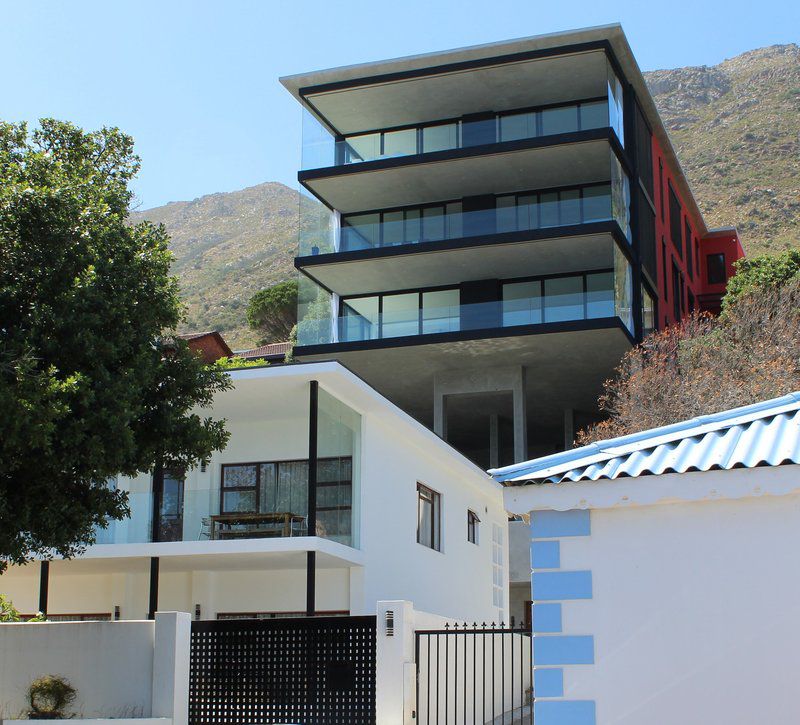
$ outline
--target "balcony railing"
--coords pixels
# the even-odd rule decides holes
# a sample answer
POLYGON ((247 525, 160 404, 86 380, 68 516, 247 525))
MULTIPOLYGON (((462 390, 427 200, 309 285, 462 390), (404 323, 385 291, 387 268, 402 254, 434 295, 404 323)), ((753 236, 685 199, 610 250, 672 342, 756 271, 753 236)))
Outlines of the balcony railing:
POLYGON ((504 284, 504 300, 469 304, 458 304, 458 290, 446 290, 362 298, 342 301, 343 313, 338 319, 338 334, 340 342, 347 342, 485 329, 489 329, 611 317, 615 315, 613 271, 581 275, 565 276, 504 284), (455 298, 454 304, 442 305, 435 301, 448 296, 455 298), (375 312, 363 313, 370 306, 375 312))
POLYGON ((497 197, 496 208, 463 212, 461 202, 347 216, 342 219, 340 251, 360 250, 497 234, 544 229, 616 220, 623 230, 629 217, 627 198, 613 199, 612 184, 608 183, 541 192, 531 192, 497 197))
POLYGON ((630 190, 628 178, 615 154, 609 152, 608 181, 551 189, 524 191, 494 196, 494 206, 486 209, 463 211, 463 201, 456 200, 418 206, 343 215, 340 220, 327 207, 314 200, 302 195, 300 210, 299 257, 348 251, 394 247, 461 238, 488 237, 498 234, 551 229, 614 220, 630 243, 630 190))

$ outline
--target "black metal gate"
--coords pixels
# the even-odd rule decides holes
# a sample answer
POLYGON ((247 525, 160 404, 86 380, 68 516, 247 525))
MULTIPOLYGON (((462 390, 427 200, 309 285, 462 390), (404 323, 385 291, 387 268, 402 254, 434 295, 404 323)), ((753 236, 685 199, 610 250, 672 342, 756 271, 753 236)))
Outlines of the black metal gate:
POLYGON ((189 725, 244 725, 265 724, 334 725, 356 723, 375 723, 376 616, 332 617, 198 621, 192 622, 189 699, 189 725))
POLYGON ((420 725, 483 724, 532 725, 534 705, 531 629, 479 624, 450 625, 438 630, 417 630, 415 636, 416 686, 416 717, 420 725))

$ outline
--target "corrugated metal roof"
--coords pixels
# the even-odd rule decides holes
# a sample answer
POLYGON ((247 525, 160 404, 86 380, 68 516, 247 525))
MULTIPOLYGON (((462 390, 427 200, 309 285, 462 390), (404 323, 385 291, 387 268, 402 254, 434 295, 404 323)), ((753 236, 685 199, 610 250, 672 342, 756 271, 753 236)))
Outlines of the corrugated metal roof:
POLYGON ((584 447, 490 471, 495 479, 506 484, 539 483, 557 483, 567 481, 591 481, 668 473, 800 464, 800 391, 783 397, 619 438, 594 443, 584 447))

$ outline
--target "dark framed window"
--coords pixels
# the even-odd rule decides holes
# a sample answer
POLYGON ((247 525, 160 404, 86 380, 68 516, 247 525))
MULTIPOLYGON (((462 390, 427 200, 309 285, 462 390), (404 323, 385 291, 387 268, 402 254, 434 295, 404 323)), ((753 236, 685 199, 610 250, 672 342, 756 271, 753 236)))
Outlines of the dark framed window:
POLYGON ((696 307, 696 302, 694 294, 690 290, 687 292, 688 296, 688 310, 690 313, 694 311, 696 307))
POLYGON ((657 321, 657 304, 655 296, 650 291, 648 287, 642 284, 641 288, 642 300, 642 320, 643 334, 646 335, 652 332, 656 329, 657 321))
POLYGON ((688 275, 690 279, 694 279, 693 249, 692 238, 692 230, 687 216, 685 220, 685 234, 686 266, 688 275))
POLYGON ((699 243, 696 236, 694 240, 695 257, 696 273, 699 279, 701 275, 700 264, 700 256, 699 243))
POLYGON ((662 250, 662 260, 663 280, 664 300, 667 301, 668 299, 668 275, 667 260, 666 245, 664 237, 662 236, 661 244, 662 250))
POLYGON ((650 198, 653 199, 654 193, 654 175, 652 155, 652 144, 651 133, 643 114, 637 103, 635 116, 636 126, 636 144, 637 162, 639 177, 650 198))
POLYGON ((670 234, 671 240, 680 258, 683 258, 682 228, 681 219, 681 206, 677 196, 670 183, 669 185, 670 225, 670 234))
POLYGON ((441 550, 441 495, 421 483, 417 483, 418 516, 417 521, 417 543, 437 551, 441 550))
POLYGON ((673 306, 673 314, 676 321, 680 320, 682 316, 682 310, 683 306, 682 301, 682 287, 683 287, 680 270, 673 258, 672 269, 672 284, 673 306))
POLYGON ((467 510, 467 539, 469 543, 478 544, 478 532, 480 520, 476 513, 471 510, 467 510))
POLYGON ((658 178, 660 213, 662 224, 665 220, 665 216, 666 196, 664 191, 663 174, 663 162, 661 158, 659 158, 659 180, 658 178))
MULTIPOLYGON (((308 510, 308 461, 304 459, 281 461, 223 464, 220 492, 220 513, 290 513, 306 517, 308 510)), ((348 457, 318 458, 317 475, 317 510, 318 526, 322 521, 325 529, 324 536, 350 536, 352 501, 352 459, 348 457)))
POLYGON ((723 284, 727 282, 727 274, 725 257, 724 253, 707 254, 707 279, 709 284, 723 284))
POLYGON ((644 269, 648 272, 653 280, 657 280, 657 254, 655 228, 655 217, 650 203, 647 199, 645 193, 639 188, 638 193, 638 234, 641 258, 644 269))

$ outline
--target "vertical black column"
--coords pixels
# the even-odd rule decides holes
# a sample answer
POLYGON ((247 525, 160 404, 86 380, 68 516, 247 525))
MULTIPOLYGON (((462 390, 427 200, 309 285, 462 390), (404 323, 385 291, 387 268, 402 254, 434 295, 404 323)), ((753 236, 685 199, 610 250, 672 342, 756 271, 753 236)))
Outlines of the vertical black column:
POLYGON ((158 462, 155 467, 153 474, 152 497, 152 507, 151 540, 153 542, 159 541, 159 530, 161 502, 163 495, 163 487, 164 471, 162 463, 158 462))
MULTIPOLYGON (((308 501, 307 532, 309 536, 316 536, 317 481, 318 443, 318 382, 313 379, 310 383, 309 436, 308 483, 308 501)), ((316 611, 315 592, 316 551, 307 551, 307 560, 306 616, 314 616, 316 611)))
POLYGON ((49 574, 50 562, 43 559, 40 563, 39 603, 38 609, 42 614, 47 615, 48 606, 49 574))
POLYGON ((159 557, 151 557, 150 562, 149 602, 148 619, 153 620, 158 607, 159 571, 159 557))
MULTIPOLYGON (((631 303, 634 326, 633 336, 637 342, 641 341, 643 334, 641 288, 642 279, 641 268, 641 240, 639 236, 640 225, 639 216, 642 212, 639 207, 640 203, 639 182, 641 159, 638 158, 637 147, 637 130, 636 95, 632 86, 620 77, 623 87, 623 109, 624 117, 623 122, 625 138, 625 153, 633 169, 633 173, 629 180, 630 198, 630 220, 633 250, 631 303)), ((651 168, 648 173, 653 173, 651 168)))

